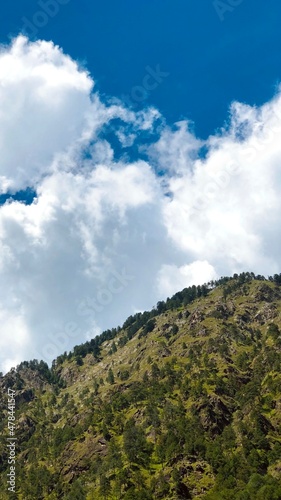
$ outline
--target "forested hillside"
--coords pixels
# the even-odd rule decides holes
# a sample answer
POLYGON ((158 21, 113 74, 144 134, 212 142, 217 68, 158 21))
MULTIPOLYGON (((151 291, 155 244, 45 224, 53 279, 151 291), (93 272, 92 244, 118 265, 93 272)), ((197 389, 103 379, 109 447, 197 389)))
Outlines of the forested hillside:
POLYGON ((164 302, 159 302, 154 310, 129 317, 122 327, 114 328, 58 357, 50 369, 44 362, 35 360, 23 363, 0 379, 1 440, 0 455, 0 499, 13 498, 7 494, 8 451, 6 446, 7 426, 7 388, 16 390, 17 494, 13 496, 22 500, 49 499, 149 500, 158 499, 243 500, 281 500, 281 275, 266 279, 248 272, 199 287, 190 287, 164 302))

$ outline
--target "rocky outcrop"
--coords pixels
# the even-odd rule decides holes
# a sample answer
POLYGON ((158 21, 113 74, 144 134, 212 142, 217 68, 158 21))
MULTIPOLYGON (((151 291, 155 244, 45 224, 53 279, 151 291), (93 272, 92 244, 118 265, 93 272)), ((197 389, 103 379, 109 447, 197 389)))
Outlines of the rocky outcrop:
POLYGON ((266 304, 260 309, 254 317, 254 320, 258 322, 262 325, 272 320, 278 315, 278 311, 276 306, 274 305, 276 304, 266 304))
POLYGON ((274 289, 269 286, 268 284, 262 283, 258 288, 254 296, 255 301, 258 302, 271 302, 276 299, 280 298, 280 294, 279 290, 274 289))
POLYGON ((220 434, 226 425, 228 425, 231 419, 231 411, 226 405, 218 396, 214 394, 215 395, 209 395, 204 401, 199 403, 196 405, 200 418, 201 423, 204 429, 210 431, 213 435, 220 434))
POLYGON ((189 324, 190 328, 194 328, 205 319, 205 316, 201 310, 197 309, 189 316, 189 324))

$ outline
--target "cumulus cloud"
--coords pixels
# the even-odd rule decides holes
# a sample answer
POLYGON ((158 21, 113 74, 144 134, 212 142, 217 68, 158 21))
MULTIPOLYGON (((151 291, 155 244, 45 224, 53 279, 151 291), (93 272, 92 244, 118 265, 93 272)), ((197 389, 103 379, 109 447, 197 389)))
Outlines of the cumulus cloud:
POLYGON ((280 225, 281 99, 279 93, 269 102, 258 108, 236 103, 231 104, 229 126, 205 141, 195 137, 190 123, 182 121, 170 126, 153 107, 135 113, 116 99, 103 103, 95 90, 92 76, 50 42, 38 41, 32 43, 20 35, 10 46, 2 47, 0 55, 0 188, 2 193, 12 193, 30 186, 37 194, 30 206, 11 199, 0 207, 0 308, 1 334, 0 366, 4 370, 24 359, 41 358, 49 362, 62 352, 92 337, 103 329, 117 326, 135 311, 150 308, 158 301, 189 285, 203 283, 220 276, 246 270, 269 274, 280 271, 280 225), (109 142, 113 133, 119 145, 117 154, 115 141, 109 142), (126 149, 126 155, 119 154, 122 147, 126 149), (127 154, 132 145, 133 154, 127 154))
POLYGON ((231 108, 232 117, 229 128, 216 137, 210 137, 206 144, 208 151, 206 158, 194 160, 192 174, 188 167, 181 175, 170 177, 169 188, 172 194, 172 200, 167 202, 164 211, 165 223, 171 237, 184 251, 191 251, 196 259, 206 259, 213 264, 219 274, 232 273, 246 268, 262 272, 277 272, 280 264, 277 256, 279 247, 279 227, 276 223, 276 216, 280 211, 280 141, 281 127, 280 114, 281 104, 279 95, 270 102, 258 109, 236 103, 231 108), (269 240, 271 248, 269 252, 269 240))
POLYGON ((195 261, 190 264, 178 267, 174 264, 169 265, 165 264, 162 266, 158 274, 158 291, 159 295, 169 296, 187 287, 195 285, 200 285, 206 282, 210 282, 216 278, 216 270, 206 261, 195 261))
POLYGON ((89 125, 89 120, 87 116, 91 103, 90 95, 93 83, 86 71, 80 71, 76 63, 62 53, 59 48, 48 42, 37 42, 30 44, 25 37, 18 37, 10 48, 2 47, 0 54, 0 72, 1 76, 0 97, 1 106, 0 111, 0 144, 1 152, 0 169, 1 181, 0 188, 2 192, 23 189, 29 185, 30 181, 37 183, 46 174, 51 172, 53 163, 57 155, 66 151, 74 141, 78 140, 86 131, 89 125))

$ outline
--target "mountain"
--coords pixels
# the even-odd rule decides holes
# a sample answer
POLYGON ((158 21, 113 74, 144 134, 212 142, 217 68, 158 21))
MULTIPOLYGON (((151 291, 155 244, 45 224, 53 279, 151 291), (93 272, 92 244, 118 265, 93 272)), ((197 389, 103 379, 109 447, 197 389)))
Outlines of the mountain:
POLYGON ((158 304, 152 311, 130 316, 121 328, 106 331, 102 335, 59 356, 50 369, 44 362, 35 360, 22 363, 0 379, 1 442, 0 451, 0 499, 15 498, 24 500, 57 499, 113 499, 136 500, 171 499, 230 500, 281 500, 281 274, 267 279, 250 273, 243 273, 198 287, 191 287, 158 304), (8 420, 7 389, 15 391, 16 481, 16 494, 7 491, 7 473, 11 470, 8 461, 11 454, 7 444, 8 420))

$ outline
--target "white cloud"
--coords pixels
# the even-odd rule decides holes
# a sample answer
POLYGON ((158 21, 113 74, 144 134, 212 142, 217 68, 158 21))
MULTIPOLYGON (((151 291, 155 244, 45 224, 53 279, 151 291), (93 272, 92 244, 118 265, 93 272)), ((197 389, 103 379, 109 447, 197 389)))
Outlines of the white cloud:
POLYGON ((280 170, 281 150, 280 145, 281 123, 279 119, 281 105, 279 96, 259 109, 255 109, 236 103, 232 106, 232 120, 229 130, 216 137, 212 137, 207 141, 208 153, 207 158, 194 161, 192 174, 188 165, 182 171, 181 175, 170 177, 169 188, 172 194, 172 200, 167 200, 165 210, 165 221, 170 236, 183 250, 192 252, 195 259, 207 259, 219 273, 231 273, 237 270, 249 269, 266 273, 278 271, 279 261, 276 254, 279 229, 278 224, 271 225, 280 209, 280 170), (268 252, 268 232, 272 232, 271 252, 268 252))
POLYGON ((195 261, 190 264, 178 267, 174 264, 170 265, 163 265, 160 270, 158 276, 158 293, 162 296, 170 297, 177 292, 187 287, 194 285, 200 285, 215 279, 216 277, 216 270, 206 261, 195 261))
POLYGON ((281 100, 279 94, 259 109, 235 102, 231 108, 232 120, 228 129, 204 142, 194 137, 189 123, 180 122, 173 126, 167 126, 157 110, 149 108, 135 114, 116 100, 106 105, 94 91, 94 81, 89 74, 50 42, 31 42, 19 36, 10 47, 3 47, 0 53, 0 184, 2 192, 22 190, 29 186, 36 190, 37 197, 30 206, 12 200, 0 207, 0 307, 1 337, 0 366, 5 370, 20 360, 37 357, 51 361, 55 356, 93 336, 102 329, 117 326, 133 311, 147 309, 176 291, 192 284, 199 284, 223 275, 246 270, 269 274, 280 271, 280 230, 281 100), (113 145, 101 132, 113 122, 111 129, 125 148, 138 144, 142 158, 147 151, 147 161, 125 157, 117 160, 113 145), (159 138, 149 147, 143 142, 142 134, 157 130, 159 138), (203 145, 208 152, 205 158, 199 157, 203 145))
POLYGON ((189 129, 190 129, 190 124, 185 121, 180 121, 175 124, 175 130, 173 130, 169 127, 165 127, 161 134, 159 140, 148 148, 150 159, 160 171, 165 171, 172 174, 192 173, 194 158, 196 158, 198 150, 203 143, 194 136, 189 129))
POLYGON ((93 83, 91 79, 85 71, 80 71, 76 63, 62 53, 60 49, 51 43, 41 41, 31 44, 23 37, 17 37, 10 49, 2 49, 0 56, 0 72, 1 76, 0 97, 0 146, 1 150, 0 173, 2 181, 0 188, 2 192, 6 192, 8 185, 12 190, 25 189, 31 181, 37 183, 43 175, 50 173, 55 156, 67 150, 73 142, 79 138, 89 125, 87 114, 91 105, 90 94, 93 83))

